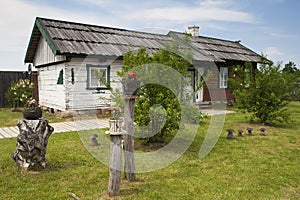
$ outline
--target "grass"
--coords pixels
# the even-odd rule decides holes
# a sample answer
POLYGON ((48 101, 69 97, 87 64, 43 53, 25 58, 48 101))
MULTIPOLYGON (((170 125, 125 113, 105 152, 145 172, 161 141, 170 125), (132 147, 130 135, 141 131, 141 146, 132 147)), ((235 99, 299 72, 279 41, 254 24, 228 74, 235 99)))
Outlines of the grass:
MULTIPOLYGON (((204 139, 209 122, 209 118, 200 127, 194 141, 184 155, 166 168, 152 172, 137 174, 137 182, 129 182, 122 178, 121 189, 121 196, 115 199, 296 199, 300 199, 300 102, 293 102, 290 106, 294 121, 293 123, 274 127, 266 127, 266 137, 260 137, 258 129, 263 126, 259 124, 247 124, 248 115, 240 113, 228 114, 221 136, 214 148, 203 160, 198 157, 199 150, 204 139), (232 140, 226 140, 226 129, 231 128, 236 130, 245 128, 250 126, 254 128, 254 136, 246 136, 232 140)), ((0 145, 1 150, 0 159, 0 199, 73 199, 68 193, 73 193, 82 199, 108 199, 107 190, 110 169, 88 153, 76 132, 67 133, 53 134, 50 138, 48 145, 46 169, 35 172, 28 171, 22 174, 10 157, 10 153, 15 151, 15 139, 0 139, 0 145)))
MULTIPOLYGON (((12 108, 0 108, 0 127, 3 127, 16 126, 17 122, 17 121, 19 118, 23 118, 23 113, 24 108, 19 108, 19 111, 13 112, 12 113, 12 108)), ((60 122, 65 121, 72 120, 72 118, 66 119, 59 118, 57 117, 52 113, 47 112, 43 111, 43 117, 49 120, 50 123, 60 122)))

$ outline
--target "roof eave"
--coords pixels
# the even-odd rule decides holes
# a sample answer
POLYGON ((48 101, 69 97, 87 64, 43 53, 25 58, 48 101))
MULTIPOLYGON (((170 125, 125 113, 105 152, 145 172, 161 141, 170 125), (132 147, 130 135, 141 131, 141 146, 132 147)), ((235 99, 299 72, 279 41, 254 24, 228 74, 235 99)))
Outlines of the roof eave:
POLYGON ((30 52, 32 51, 36 51, 37 47, 39 42, 40 36, 43 36, 52 51, 53 54, 56 55, 60 54, 59 50, 58 49, 50 35, 48 31, 47 31, 40 18, 37 17, 35 21, 33 29, 31 35, 29 43, 27 49, 24 61, 26 63, 32 63, 34 58, 34 56, 31 57, 30 54, 36 55, 35 54, 35 52, 30 52), (36 33, 37 29, 41 35, 39 36, 37 36, 36 33), (37 39, 35 38, 36 36, 39 38, 37 39))
POLYGON ((31 49, 32 45, 34 45, 33 43, 36 29, 37 29, 36 23, 34 23, 34 24, 31 35, 28 46, 27 47, 26 53, 25 56, 24 63, 32 63, 33 61, 33 59, 29 58, 30 56, 31 49))

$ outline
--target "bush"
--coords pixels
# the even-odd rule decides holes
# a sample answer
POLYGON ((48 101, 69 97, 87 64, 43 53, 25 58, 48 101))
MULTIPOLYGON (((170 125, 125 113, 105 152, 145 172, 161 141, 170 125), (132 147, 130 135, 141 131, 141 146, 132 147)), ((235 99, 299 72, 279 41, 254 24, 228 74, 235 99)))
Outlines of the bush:
POLYGON ((140 98, 136 100, 135 111, 135 122, 140 126, 147 126, 148 129, 156 129, 153 131, 157 131, 156 125, 150 122, 155 113, 159 119, 162 115, 161 111, 164 110, 165 114, 165 122, 163 127, 154 135, 146 139, 149 142, 165 142, 166 138, 170 138, 178 130, 181 119, 181 110, 180 105, 185 101, 184 92, 187 86, 185 78, 190 76, 188 69, 191 64, 188 60, 189 56, 187 54, 186 58, 181 57, 179 53, 176 53, 178 49, 178 44, 172 44, 168 48, 154 52, 151 57, 147 52, 146 49, 142 47, 135 53, 130 51, 124 55, 124 66, 121 72, 118 73, 119 76, 123 76, 127 73, 135 72, 137 74, 137 78, 143 81, 146 80, 151 79, 150 84, 144 84, 139 90, 140 98), (172 71, 175 71, 182 76, 180 78, 171 76, 172 71), (166 85, 176 91, 174 95, 173 91, 163 85, 166 85), (150 65, 146 74, 145 72, 145 66, 150 65), (160 105, 161 109, 155 108, 155 105, 160 105))
POLYGON ((19 106, 21 102, 22 104, 26 106, 32 97, 32 96, 34 85, 32 82, 31 84, 29 79, 21 79, 16 82, 13 82, 8 90, 7 94, 7 98, 8 100, 12 105, 15 111, 19 106))
POLYGON ((181 113, 183 122, 188 123, 194 124, 198 124, 200 123, 203 116, 199 109, 193 104, 186 104, 188 105, 183 105, 181 109, 181 113))
POLYGON ((246 66, 237 66, 234 68, 233 79, 229 80, 230 86, 235 90, 233 92, 238 104, 238 108, 242 110, 253 114, 251 120, 259 119, 259 122, 269 124, 275 122, 286 122, 290 120, 289 114, 286 107, 290 100, 290 82, 286 80, 283 74, 280 70, 280 63, 276 66, 270 63, 266 64, 267 63, 262 64, 258 69, 254 69, 251 63, 246 63, 246 66))
POLYGON ((172 137, 172 135, 179 127, 180 122, 181 118, 180 113, 180 105, 177 99, 173 93, 168 89, 162 86, 153 84, 148 84, 141 88, 139 92, 142 96, 136 101, 135 110, 135 120, 139 126, 147 127, 150 137, 143 139, 149 142, 164 142, 166 138, 172 137), (163 127, 160 126, 163 125, 163 127))

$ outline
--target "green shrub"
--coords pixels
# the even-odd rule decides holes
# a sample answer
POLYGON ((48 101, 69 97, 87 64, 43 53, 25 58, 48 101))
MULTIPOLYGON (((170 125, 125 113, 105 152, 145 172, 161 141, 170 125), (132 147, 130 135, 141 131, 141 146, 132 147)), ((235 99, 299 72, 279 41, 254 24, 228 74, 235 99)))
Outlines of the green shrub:
POLYGON ((283 73, 281 73, 279 64, 275 66, 271 63, 264 63, 259 66, 258 69, 253 68, 252 63, 246 63, 246 66, 237 66, 234 68, 233 77, 229 82, 231 87, 234 89, 234 95, 236 99, 238 104, 238 108, 242 110, 253 114, 251 120, 259 120, 259 122, 269 124, 275 122, 286 122, 290 120, 289 114, 286 107, 290 100, 290 82, 286 80, 283 73))
POLYGON ((20 103, 22 103, 26 106, 32 97, 32 96, 34 85, 32 82, 31 84, 29 79, 21 79, 16 82, 13 82, 8 90, 7 95, 6 93, 8 101, 11 103, 15 111, 18 108, 20 103))
POLYGON ((199 109, 193 104, 186 104, 188 105, 183 105, 181 109, 181 114, 183 122, 188 123, 194 124, 198 124, 200 123, 203 116, 199 109))

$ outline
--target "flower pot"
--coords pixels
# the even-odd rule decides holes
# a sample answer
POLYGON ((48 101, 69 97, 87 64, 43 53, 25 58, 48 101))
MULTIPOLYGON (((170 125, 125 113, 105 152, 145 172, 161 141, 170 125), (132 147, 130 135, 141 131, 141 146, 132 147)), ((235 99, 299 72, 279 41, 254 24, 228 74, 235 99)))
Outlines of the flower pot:
POLYGON ((123 118, 118 118, 120 119, 110 119, 109 122, 110 132, 113 133, 122 132, 123 120, 124 122, 123 118))
POLYGON ((139 89, 141 82, 142 81, 134 80, 124 80, 126 81, 122 81, 123 89, 123 94, 126 95, 136 95, 138 89, 139 89))
POLYGON ((32 108, 27 108, 23 111, 23 115, 25 119, 32 120, 36 120, 42 117, 42 112, 41 108, 37 107, 30 107, 32 108))

